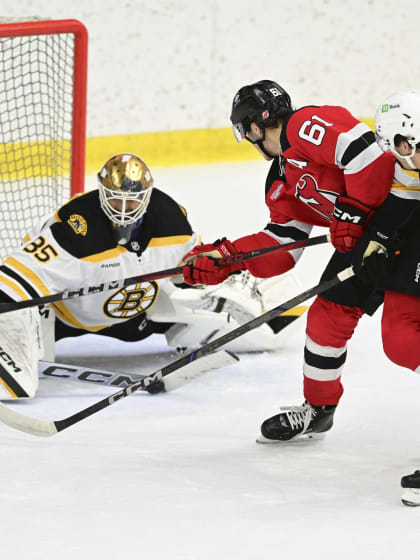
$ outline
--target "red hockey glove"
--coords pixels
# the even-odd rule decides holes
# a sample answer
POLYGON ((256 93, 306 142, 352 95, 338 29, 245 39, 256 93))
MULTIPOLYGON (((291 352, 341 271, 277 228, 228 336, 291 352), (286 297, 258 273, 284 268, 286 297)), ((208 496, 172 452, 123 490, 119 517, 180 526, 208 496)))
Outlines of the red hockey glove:
POLYGON ((240 270, 244 268, 243 264, 239 263, 228 265, 217 266, 214 259, 221 258, 237 254, 239 252, 229 240, 224 238, 211 244, 201 245, 196 246, 188 253, 184 256, 183 261, 185 265, 183 268, 183 274, 185 282, 189 284, 202 284, 211 285, 220 283, 227 279, 232 272, 240 270))
POLYGON ((341 196, 339 196, 335 204, 332 222, 330 226, 331 241, 334 247, 340 252, 344 253, 353 249, 361 236, 369 220, 373 214, 373 210, 357 200, 341 196))

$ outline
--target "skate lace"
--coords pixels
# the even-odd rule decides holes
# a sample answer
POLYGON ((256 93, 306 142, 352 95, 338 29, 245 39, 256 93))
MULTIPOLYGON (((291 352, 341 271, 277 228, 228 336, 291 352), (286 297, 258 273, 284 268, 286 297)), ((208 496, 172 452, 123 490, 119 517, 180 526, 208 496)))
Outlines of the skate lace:
POLYGON ((315 415, 314 409, 306 403, 304 405, 293 407, 281 408, 281 410, 284 410, 289 422, 292 429, 298 429, 302 428, 302 434, 306 431, 311 421, 315 415))

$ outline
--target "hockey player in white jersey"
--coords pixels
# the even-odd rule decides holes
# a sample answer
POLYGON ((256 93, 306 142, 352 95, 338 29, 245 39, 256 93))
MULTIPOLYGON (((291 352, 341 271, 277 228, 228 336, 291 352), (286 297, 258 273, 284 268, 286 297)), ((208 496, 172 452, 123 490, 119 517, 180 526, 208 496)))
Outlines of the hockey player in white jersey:
MULTIPOLYGON (((153 186, 153 178, 147 165, 136 154, 122 153, 109 158, 98 175, 98 188, 75 197, 58 209, 55 214, 42 220, 25 238, 24 244, 5 260, 0 268, 0 301, 18 301, 45 296, 66 290, 75 290, 177 266, 186 252, 199 243, 199 237, 191 228, 184 209, 165 193, 153 186)), ((90 332, 130 341, 141 340, 154 333, 165 334, 168 344, 177 347, 191 347, 207 341, 267 310, 265 303, 273 299, 295 295, 298 288, 291 277, 278 291, 279 285, 268 284, 257 289, 254 281, 243 275, 223 286, 199 289, 181 289, 182 277, 134 284, 114 291, 97 293, 53 304, 55 324, 55 340, 90 332)), ((33 308, 0 315, 0 399, 33 397, 38 385, 37 362, 42 352, 38 309, 33 308)), ((275 334, 279 327, 275 320, 272 325, 264 325, 239 342, 244 350, 265 350, 278 347, 282 336, 275 334)), ((292 316, 281 321, 292 320, 292 316)))
MULTIPOLYGON (((382 205, 375 213, 370 226, 355 251, 354 262, 356 273, 361 277, 376 278, 378 287, 385 291, 384 304, 382 316, 382 340, 385 353, 396 364, 420 374, 420 285, 419 281, 420 243, 420 90, 406 89, 397 92, 385 99, 376 112, 375 120, 377 139, 384 149, 392 152, 396 158, 393 184, 389 195, 382 205), (362 260, 364 265, 360 266, 362 260)), ((416 470, 413 474, 402 477, 401 483, 403 490, 402 501, 405 505, 420 506, 420 471, 416 470)))

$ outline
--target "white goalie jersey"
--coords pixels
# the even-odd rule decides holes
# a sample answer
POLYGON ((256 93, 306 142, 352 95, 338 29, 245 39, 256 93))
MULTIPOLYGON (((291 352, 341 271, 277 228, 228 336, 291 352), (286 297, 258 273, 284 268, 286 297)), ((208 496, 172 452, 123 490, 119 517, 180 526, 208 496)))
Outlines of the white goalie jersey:
MULTIPOLYGON (((165 333, 168 345, 180 348, 190 348, 207 343, 268 310, 298 293, 299 287, 292 272, 277 278, 257 280, 247 272, 235 275, 219 286, 181 289, 169 278, 146 282, 137 282, 123 288, 104 290, 103 284, 178 266, 183 256, 199 243, 199 236, 191 230, 184 210, 166 194, 154 188, 147 211, 127 246, 118 245, 114 238, 112 225, 101 210, 97 190, 76 197, 60 208, 55 215, 46 219, 25 238, 25 243, 4 261, 0 268, 0 292, 16 301, 51 295, 66 290, 76 291, 81 288, 97 287, 96 293, 51 304, 55 316, 64 324, 87 332, 98 333, 102 330, 142 315, 155 322, 174 323, 165 333)), ((286 336, 290 336, 290 326, 286 335, 280 329, 303 313, 303 309, 294 309, 283 319, 280 327, 272 322, 261 326, 225 346, 232 351, 264 351, 280 348, 286 336)), ((7 388, 6 395, 33 396, 37 382, 32 381, 25 390, 7 388)), ((47 359, 53 359, 53 354, 49 353, 47 359)))
POLYGON ((96 332, 145 312, 150 313, 157 302, 160 290, 170 283, 170 279, 132 284, 124 288, 108 291, 101 291, 101 287, 106 283, 177 266, 181 262, 183 255, 199 242, 198 234, 193 233, 182 209, 167 195, 154 188, 151 201, 138 233, 127 246, 117 245, 113 236, 112 225, 101 210, 97 190, 76 197, 62 207, 36 231, 26 238, 26 243, 3 262, 0 277, 0 290, 14 300, 22 300, 45 296, 66 290, 76 291, 82 287, 97 287, 97 293, 56 303, 51 305, 60 320, 70 326, 92 332, 96 332))

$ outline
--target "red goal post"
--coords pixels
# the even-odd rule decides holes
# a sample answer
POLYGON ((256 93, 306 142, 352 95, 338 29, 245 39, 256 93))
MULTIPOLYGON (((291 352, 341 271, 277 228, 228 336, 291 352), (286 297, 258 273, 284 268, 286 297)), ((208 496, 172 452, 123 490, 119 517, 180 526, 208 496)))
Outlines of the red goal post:
POLYGON ((88 34, 84 25, 76 20, 8 20, 0 17, 0 232, 0 257, 3 258, 20 243, 27 232, 40 218, 54 210, 73 195, 84 190, 86 132, 87 66, 88 34))

